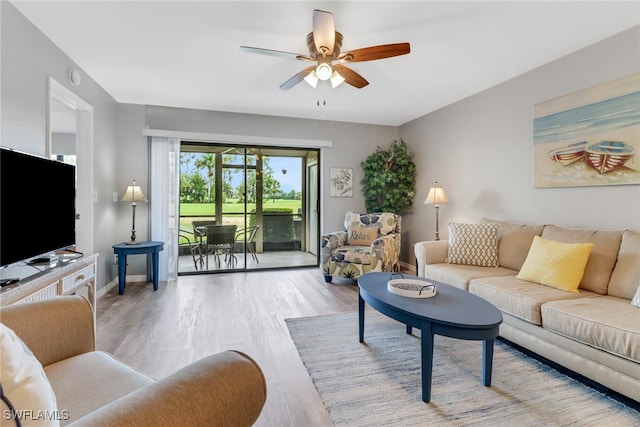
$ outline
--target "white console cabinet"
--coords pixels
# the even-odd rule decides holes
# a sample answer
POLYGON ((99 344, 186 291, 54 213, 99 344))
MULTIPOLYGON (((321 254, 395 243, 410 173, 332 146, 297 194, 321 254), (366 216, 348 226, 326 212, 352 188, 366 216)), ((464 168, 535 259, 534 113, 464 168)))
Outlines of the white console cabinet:
POLYGON ((67 261, 60 261, 39 273, 25 278, 17 283, 3 288, 0 292, 0 305, 4 306, 54 298, 61 295, 74 294, 86 285, 88 299, 93 309, 95 320, 96 304, 96 283, 98 254, 94 254, 67 261))

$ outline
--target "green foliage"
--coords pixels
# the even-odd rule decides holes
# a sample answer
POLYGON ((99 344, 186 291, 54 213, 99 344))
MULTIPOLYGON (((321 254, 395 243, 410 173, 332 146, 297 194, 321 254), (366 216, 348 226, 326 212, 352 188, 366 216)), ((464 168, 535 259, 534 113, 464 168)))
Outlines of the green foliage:
POLYGON ((415 194, 415 165, 404 141, 394 140, 388 150, 383 150, 379 147, 360 164, 363 168, 365 177, 361 182, 367 212, 392 212, 398 214, 403 214, 411 211, 415 194))
MULTIPOLYGON (((293 209, 289 208, 263 208, 263 237, 265 242, 289 242, 294 240, 295 232, 293 218, 293 209)), ((249 224, 251 226, 255 225, 255 209, 252 209, 249 224)))

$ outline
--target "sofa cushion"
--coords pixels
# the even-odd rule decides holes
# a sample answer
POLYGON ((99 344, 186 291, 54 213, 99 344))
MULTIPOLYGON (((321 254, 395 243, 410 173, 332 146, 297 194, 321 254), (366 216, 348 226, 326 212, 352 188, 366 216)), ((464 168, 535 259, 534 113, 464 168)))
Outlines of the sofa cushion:
POLYGON ((488 301, 505 313, 537 325, 542 325, 541 307, 547 302, 561 300, 594 297, 598 294, 582 290, 578 293, 571 293, 543 285, 518 279, 514 276, 502 276, 473 279, 469 284, 469 292, 474 294, 488 301))
POLYGON ((349 226, 348 230, 347 239, 347 244, 349 245, 370 246, 374 240, 378 237, 378 227, 373 226, 349 226))
POLYGON ((69 358, 45 367, 45 371, 50 380, 57 398, 59 408, 67 410, 70 417, 69 423, 133 391, 153 382, 153 379, 122 363, 107 353, 94 351, 69 358), (73 377, 73 381, 68 380, 73 377))
POLYGON ((499 266, 518 271, 522 266, 527 256, 530 247, 533 241, 534 236, 540 236, 544 228, 544 225, 527 225, 494 220, 484 218, 482 222, 496 223, 498 226, 498 254, 499 266))
POLYGON ((3 399, 0 404, 2 420, 13 420, 9 411, 12 409, 26 415, 21 416, 22 425, 55 426, 60 425, 55 394, 42 366, 22 340, 8 327, 0 322, 0 381, 3 399), (11 404, 13 408, 8 406, 5 399, 11 404))
POLYGON ((580 286, 581 289, 592 291, 602 295, 606 294, 611 276, 617 258, 623 231, 617 231, 588 230, 564 228, 552 225, 546 225, 542 233, 542 237, 553 240, 569 243, 593 243, 594 246, 589 257, 580 286))
POLYGON ((608 290, 608 295, 627 299, 631 299, 636 289, 640 283, 640 232, 627 230, 622 235, 617 261, 610 280, 608 290))
POLYGON ((483 267, 467 265, 461 265, 441 263, 430 264, 425 268, 424 277, 429 280, 445 283, 458 288, 468 291, 469 287, 469 283, 472 279, 486 277, 516 275, 517 271, 500 267, 483 267))
POLYGON ((593 243, 563 243, 535 236, 527 257, 517 277, 523 280, 534 282, 571 292, 577 293, 593 243))
POLYGON ((497 239, 497 224, 493 223, 481 224, 448 223, 449 243, 446 262, 453 264, 473 265, 487 267, 498 267, 497 239))
POLYGON ((591 346, 640 363, 640 314, 636 308, 630 305, 628 300, 609 296, 600 296, 595 298, 568 300, 550 302, 542 306, 542 326, 546 329, 591 346))

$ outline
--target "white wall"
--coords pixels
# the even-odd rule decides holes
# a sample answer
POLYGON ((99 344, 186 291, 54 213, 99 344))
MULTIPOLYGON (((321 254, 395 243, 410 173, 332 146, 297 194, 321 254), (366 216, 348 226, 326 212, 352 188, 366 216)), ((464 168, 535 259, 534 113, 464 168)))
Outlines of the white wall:
POLYGON ((534 104, 595 86, 640 71, 640 26, 629 30, 432 113, 400 126, 400 134, 416 155, 418 194, 413 215, 406 216, 403 224, 410 232, 410 242, 433 239, 435 230, 435 214, 433 205, 422 205, 431 184, 437 180, 445 189, 450 202, 440 208, 440 238, 447 238, 447 223, 455 221, 475 221, 483 217, 529 223, 548 223, 571 227, 609 229, 640 229, 640 185, 535 189, 533 185, 533 138, 532 113, 534 104))

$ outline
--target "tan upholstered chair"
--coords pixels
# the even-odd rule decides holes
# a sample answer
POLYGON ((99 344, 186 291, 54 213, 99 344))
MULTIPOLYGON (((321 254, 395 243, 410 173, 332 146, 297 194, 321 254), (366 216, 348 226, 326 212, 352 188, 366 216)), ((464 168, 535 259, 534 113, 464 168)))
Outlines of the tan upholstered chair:
POLYGON ((93 316, 89 303, 81 296, 64 296, 49 300, 8 306, 0 308, 0 320, 26 344, 43 367, 55 394, 58 414, 63 414, 60 425, 101 427, 139 426, 251 426, 259 416, 266 400, 266 382, 260 367, 247 355, 234 351, 227 351, 210 356, 193 363, 164 378, 157 381, 126 365, 107 353, 95 350, 95 336, 93 316))

